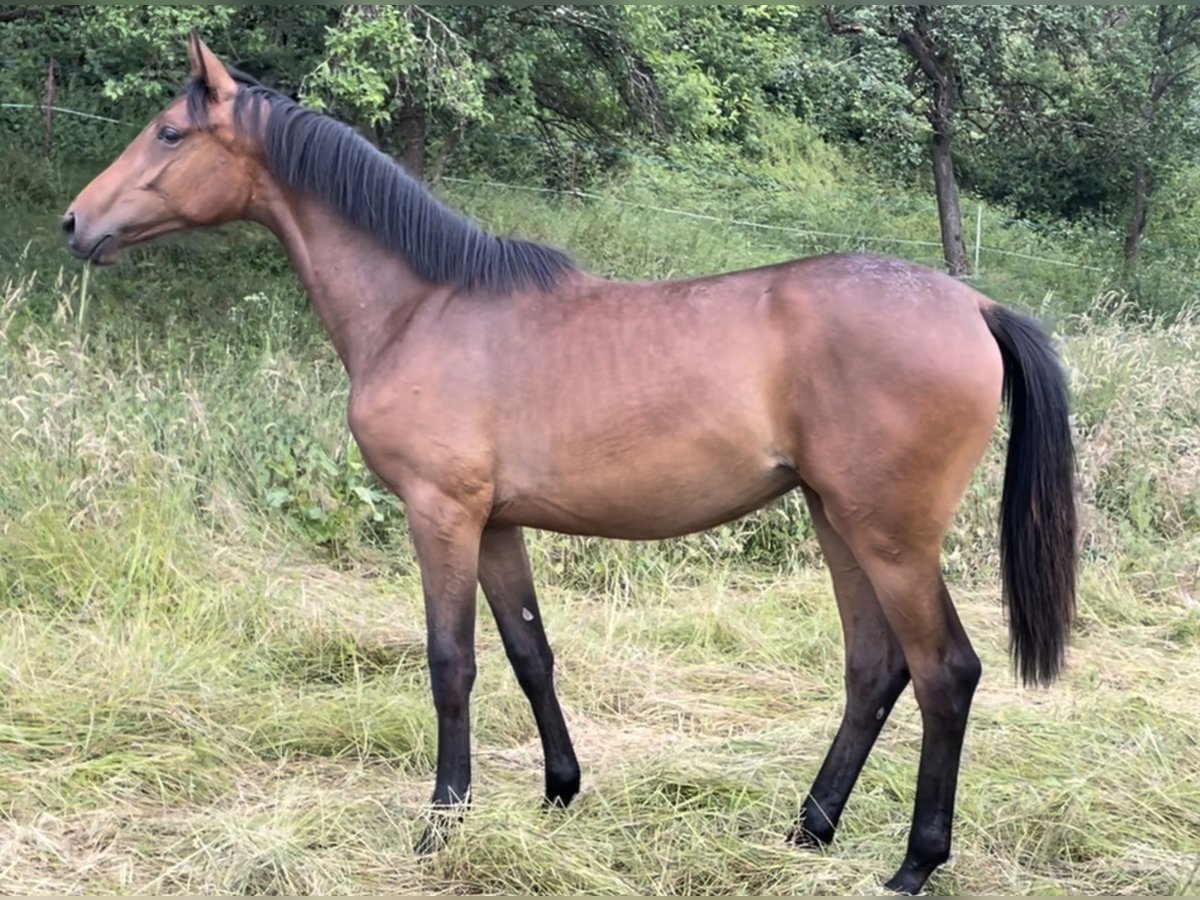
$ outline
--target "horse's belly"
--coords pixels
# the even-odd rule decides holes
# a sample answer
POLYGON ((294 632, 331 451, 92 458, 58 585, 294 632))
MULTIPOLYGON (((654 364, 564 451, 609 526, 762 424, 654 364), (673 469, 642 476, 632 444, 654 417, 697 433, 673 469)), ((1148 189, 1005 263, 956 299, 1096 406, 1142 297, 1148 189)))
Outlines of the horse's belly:
POLYGON ((794 470, 777 459, 765 457, 752 463, 745 460, 728 460, 718 467, 680 461, 667 465, 653 464, 644 458, 619 467, 599 466, 589 470, 565 473, 509 492, 502 489, 492 520, 497 525, 518 525, 566 533, 638 540, 661 539, 703 530, 745 515, 800 484, 794 470))
POLYGON ((777 354, 769 353, 761 339, 752 346, 744 320, 737 320, 701 355, 681 359, 665 351, 622 360, 621 366, 575 368, 556 381, 546 376, 512 391, 514 396, 536 397, 540 386, 552 384, 554 389, 533 417, 520 407, 498 436, 495 476, 497 517, 506 522, 562 532, 632 539, 659 539, 702 530, 751 512, 799 484, 793 464, 794 442, 781 408, 777 354))

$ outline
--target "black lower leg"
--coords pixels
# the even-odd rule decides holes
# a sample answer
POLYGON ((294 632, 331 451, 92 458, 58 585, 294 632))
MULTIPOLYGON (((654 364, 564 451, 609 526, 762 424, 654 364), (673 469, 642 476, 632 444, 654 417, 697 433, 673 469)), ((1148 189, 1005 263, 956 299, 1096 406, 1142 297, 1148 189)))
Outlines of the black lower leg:
POLYGON ((820 545, 828 563, 845 639, 846 669, 845 677, 846 703, 841 725, 804 802, 797 825, 788 838, 801 847, 823 845, 832 841, 844 807, 866 760, 896 700, 908 683, 909 675, 902 648, 883 611, 874 588, 854 553, 828 519, 821 497, 805 485, 804 490, 820 545))
POLYGON ((432 693, 438 723, 437 768, 433 795, 433 824, 415 846, 423 854, 440 848, 450 830, 464 812, 470 796, 471 780, 470 714, 469 701, 476 674, 474 639, 480 537, 486 510, 467 507, 441 493, 427 490, 410 492, 408 499, 409 525, 421 570, 425 609, 428 660, 432 693))
POLYGON ((554 656, 545 633, 522 536, 518 529, 486 530, 482 541, 479 576, 517 680, 528 700, 538 728, 545 760, 545 802, 551 806, 566 806, 579 793, 580 770, 554 685, 554 656))
POLYGON ((459 655, 438 658, 431 654, 430 663, 432 688, 438 720, 438 747, 437 774, 432 802, 440 806, 455 806, 464 804, 468 798, 471 781, 469 696, 474 682, 476 672, 473 658, 459 655))
POLYGON ((935 869, 949 858, 959 764, 972 697, 981 672, 979 661, 968 643, 950 653, 936 673, 914 684, 921 709, 924 731, 912 825, 905 859, 899 869, 885 885, 887 889, 905 894, 916 895, 935 869))
MULTIPOLYGON (((516 677, 530 704, 542 743, 545 763, 545 800, 548 806, 567 806, 579 791, 581 776, 580 770, 553 682, 553 655, 542 631, 540 640, 535 640, 532 647, 505 640, 506 649, 516 677)), ((536 601, 525 607, 534 618, 538 616, 536 601)))
POLYGON ((463 653, 458 649, 448 651, 438 647, 435 642, 430 645, 429 662, 434 703, 438 721, 437 773, 431 801, 433 808, 430 826, 417 843, 416 851, 423 854, 436 851, 444 844, 451 830, 460 821, 469 801, 471 780, 469 696, 476 674, 473 653, 463 653))
POLYGON ((819 771, 804 801, 797 826, 789 836, 791 842, 800 846, 820 846, 832 841, 846 803, 869 754, 897 699, 908 683, 909 675, 897 648, 896 653, 888 660, 864 670, 847 667, 847 704, 840 727, 819 771))

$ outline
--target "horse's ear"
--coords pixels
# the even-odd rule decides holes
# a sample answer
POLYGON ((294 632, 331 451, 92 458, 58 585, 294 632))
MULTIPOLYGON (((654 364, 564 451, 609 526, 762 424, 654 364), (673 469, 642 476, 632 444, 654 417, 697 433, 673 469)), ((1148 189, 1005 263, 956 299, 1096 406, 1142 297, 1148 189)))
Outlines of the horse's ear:
POLYGON ((212 99, 219 101, 231 99, 237 93, 237 85, 224 66, 200 38, 196 31, 192 31, 189 38, 188 53, 191 79, 207 84, 209 94, 212 99))

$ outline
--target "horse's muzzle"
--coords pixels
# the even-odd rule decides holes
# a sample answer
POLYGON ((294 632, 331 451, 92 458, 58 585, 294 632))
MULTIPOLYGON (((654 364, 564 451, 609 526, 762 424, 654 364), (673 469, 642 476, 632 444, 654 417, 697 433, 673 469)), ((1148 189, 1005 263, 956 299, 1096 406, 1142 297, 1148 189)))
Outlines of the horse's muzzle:
POLYGON ((101 265, 112 263, 116 260, 117 243, 114 236, 110 231, 94 239, 79 230, 77 217, 73 211, 68 211, 61 220, 61 225, 69 252, 77 259, 101 265))

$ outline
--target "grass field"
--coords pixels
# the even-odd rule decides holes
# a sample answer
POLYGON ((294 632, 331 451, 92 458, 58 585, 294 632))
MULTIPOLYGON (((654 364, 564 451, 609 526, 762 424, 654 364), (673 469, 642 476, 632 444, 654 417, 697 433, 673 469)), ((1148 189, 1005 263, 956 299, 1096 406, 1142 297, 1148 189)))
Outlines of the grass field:
MULTIPOLYGON (((252 242, 222 264, 203 254, 226 245, 211 237, 135 255, 120 271, 94 276, 85 311, 76 269, 61 272, 55 239, 33 228, 4 231, 0 303, 0 893, 872 893, 904 855, 921 733, 911 691, 902 698, 853 796, 836 845, 825 853, 797 851, 782 842, 841 715, 841 641, 835 608, 802 505, 793 497, 731 527, 663 544, 642 546, 537 535, 532 550, 564 706, 584 769, 585 790, 570 811, 543 813, 537 732, 485 611, 478 630, 479 678, 474 695, 475 798, 459 840, 431 861, 410 853, 432 782, 435 729, 425 667, 419 587, 401 512, 369 479, 344 429, 345 378, 269 244, 252 242)), ((1066 677, 1051 690, 1022 690, 1009 672, 998 584, 995 519, 1005 438, 1001 433, 968 493, 945 551, 948 580, 985 667, 966 742, 953 859, 929 884, 937 894, 1190 893, 1200 888, 1200 322, 1186 313, 1166 322, 1140 315, 1110 294, 1064 305, 1015 292, 1055 321, 1073 381, 1084 531, 1079 620, 1066 677)), ((648 212, 489 200, 487 220, 499 229, 556 235, 600 270, 666 276, 696 258, 717 269, 787 255, 734 230, 657 220, 648 212)), ((1007 300, 1004 277, 997 272, 988 289, 1007 300)))

